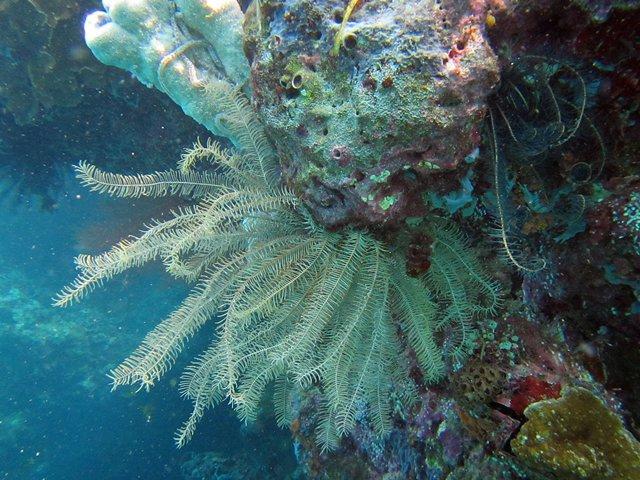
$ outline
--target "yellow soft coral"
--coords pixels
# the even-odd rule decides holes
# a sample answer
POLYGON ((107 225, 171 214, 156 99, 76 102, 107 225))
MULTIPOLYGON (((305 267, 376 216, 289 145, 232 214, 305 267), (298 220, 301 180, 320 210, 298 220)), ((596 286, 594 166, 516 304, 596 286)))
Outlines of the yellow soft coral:
POLYGON ((602 401, 589 391, 583 388, 567 388, 563 389, 562 398, 542 401, 532 404, 524 411, 529 420, 523 426, 518 435, 512 442, 512 448, 515 454, 528 465, 554 474, 559 478, 565 480, 588 479, 635 480, 640 479, 640 444, 625 428, 620 418, 608 408, 602 401))

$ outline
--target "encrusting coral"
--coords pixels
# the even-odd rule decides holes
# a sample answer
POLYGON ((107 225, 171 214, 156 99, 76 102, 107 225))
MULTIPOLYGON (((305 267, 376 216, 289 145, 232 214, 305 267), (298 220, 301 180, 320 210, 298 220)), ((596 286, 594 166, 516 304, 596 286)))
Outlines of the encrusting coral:
POLYGON ((182 393, 194 401, 194 412, 177 434, 178 446, 189 440, 205 409, 228 397, 243 419, 253 419, 266 386, 276 379, 280 385, 277 406, 281 423, 287 423, 288 388, 319 383, 324 391, 324 406, 317 439, 325 447, 335 446, 339 436, 351 432, 364 402, 377 432, 383 434, 390 429, 391 414, 388 390, 401 383, 406 402, 417 398, 408 380, 408 361, 401 353, 404 340, 414 352, 427 381, 439 379, 449 365, 462 359, 473 346, 474 319, 493 312, 499 303, 498 288, 485 274, 458 230, 435 218, 422 229, 432 240, 431 266, 426 273, 413 278, 405 272, 405 263, 394 245, 383 242, 367 232, 350 229, 332 233, 319 226, 294 194, 279 186, 276 157, 249 104, 239 91, 219 82, 206 88, 227 106, 226 125, 238 145, 237 151, 223 150, 217 143, 198 143, 181 158, 180 170, 144 175, 125 176, 102 172, 84 163, 76 168, 83 183, 95 191, 126 197, 180 195, 197 201, 196 205, 175 211, 169 220, 151 223, 139 236, 124 240, 99 257, 81 255, 75 260, 80 272, 75 282, 61 293, 56 302, 60 307, 73 302, 104 281, 129 268, 160 257, 171 274, 197 283, 183 304, 147 336, 140 347, 112 373, 114 386, 133 383, 149 389, 171 366, 186 341, 207 321, 217 314, 223 314, 211 347, 188 368, 181 384, 182 393), (215 165, 211 170, 196 168, 204 162, 215 165))
POLYGON ((448 188, 447 178, 478 146, 487 97, 499 80, 495 55, 483 35, 479 6, 460 2, 444 3, 432 0, 350 2, 347 13, 340 1, 311 2, 307 0, 282 2, 254 1, 244 16, 235 0, 182 0, 175 2, 154 1, 104 0, 105 11, 88 15, 84 34, 88 45, 100 61, 129 70, 141 81, 168 94, 189 115, 215 134, 230 137, 219 117, 225 113, 209 100, 203 88, 209 80, 225 80, 251 94, 261 119, 279 154, 283 177, 307 205, 317 221, 330 228, 352 225, 396 227, 408 216, 422 215, 425 210, 421 196, 425 189, 440 190, 448 188))
POLYGON ((640 478, 640 444, 625 428, 620 418, 615 414, 598 398, 587 389, 576 387, 566 387, 562 392, 562 398, 545 400, 532 404, 525 410, 525 414, 529 419, 522 427, 517 436, 511 443, 514 453, 525 462, 533 467, 549 472, 564 480, 591 479, 631 480, 640 478))

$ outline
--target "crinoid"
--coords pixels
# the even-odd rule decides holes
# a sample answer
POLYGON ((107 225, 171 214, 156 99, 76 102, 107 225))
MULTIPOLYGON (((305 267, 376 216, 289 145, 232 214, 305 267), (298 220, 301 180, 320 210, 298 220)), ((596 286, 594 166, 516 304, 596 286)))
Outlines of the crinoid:
MULTIPOLYGON (((554 179, 558 177, 560 155, 574 151, 576 157, 596 158, 593 162, 578 161, 573 164, 571 176, 575 177, 574 184, 584 184, 598 177, 603 169, 606 153, 602 138, 587 114, 588 90, 584 79, 577 69, 568 64, 557 62, 542 56, 527 55, 510 61, 503 74, 499 90, 491 97, 488 119, 488 133, 492 164, 492 179, 495 196, 495 215, 499 224, 496 234, 507 260, 523 273, 534 273, 543 269, 546 263, 544 259, 526 252, 525 242, 518 230, 522 223, 523 212, 515 210, 507 200, 511 184, 516 183, 508 178, 510 172, 527 170, 537 183, 544 183, 543 179, 554 179)), ((569 212, 566 216, 569 223, 584 212, 585 198, 573 189, 569 192, 560 192, 557 184, 548 187, 557 190, 556 195, 548 199, 546 207, 537 207, 549 211, 563 209, 569 212)), ((542 185, 537 195, 543 198, 547 193, 542 185)))
POLYGON ((150 223, 138 236, 125 239, 100 256, 80 255, 75 261, 80 272, 76 280, 58 295, 56 305, 66 306, 123 270, 160 258, 171 274, 195 283, 191 295, 146 337, 136 351, 111 373, 114 388, 127 383, 148 389, 168 371, 187 340, 216 314, 220 317, 211 346, 186 369, 180 385, 181 393, 193 401, 193 413, 175 436, 179 447, 189 440, 206 409, 227 398, 245 421, 254 418, 268 383, 276 382, 276 407, 280 424, 290 421, 290 389, 318 385, 323 399, 317 438, 325 448, 335 446, 340 436, 352 431, 359 414, 365 411, 377 432, 383 434, 391 429, 390 389, 402 384, 403 398, 410 402, 416 398, 409 379, 409 360, 402 350, 411 349, 427 381, 439 380, 450 365, 463 359, 473 347, 474 322, 494 312, 499 302, 498 286, 484 274, 478 260, 457 229, 436 218, 425 223, 425 235, 432 243, 429 269, 414 278, 406 275, 403 254, 367 232, 348 228, 333 233, 318 225, 294 193, 279 185, 277 159, 247 100, 240 93, 221 84, 215 87, 218 100, 226 102, 226 113, 222 121, 237 147, 230 151, 213 142, 198 143, 182 157, 177 170, 129 176, 106 173, 84 163, 77 167, 78 177, 90 189, 120 197, 179 195, 194 200, 194 205, 174 211, 168 220, 150 223))

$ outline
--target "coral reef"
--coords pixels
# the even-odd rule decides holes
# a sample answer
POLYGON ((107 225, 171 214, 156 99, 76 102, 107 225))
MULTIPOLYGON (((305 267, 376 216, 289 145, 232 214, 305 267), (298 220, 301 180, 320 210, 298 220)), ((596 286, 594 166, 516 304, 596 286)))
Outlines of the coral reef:
MULTIPOLYGON (((530 315, 550 325, 562 325, 563 335, 578 360, 608 389, 616 391, 627 407, 631 424, 637 426, 640 413, 637 372, 628 366, 634 363, 638 334, 638 267, 633 218, 634 193, 638 188, 638 113, 640 66, 637 56, 640 11, 632 2, 619 2, 615 8, 611 2, 588 2, 593 6, 606 6, 606 14, 593 16, 593 11, 580 8, 586 2, 572 2, 559 9, 557 2, 520 2, 494 9, 495 25, 489 30, 490 44, 505 51, 508 59, 516 59, 523 55, 548 55, 542 62, 549 73, 561 65, 569 65, 584 81, 586 97, 583 132, 556 150, 548 150, 534 168, 516 161, 503 163, 510 175, 502 182, 511 202, 511 227, 528 250, 546 262, 546 268, 535 275, 526 276, 522 285, 523 299, 531 310, 530 315), (548 59, 553 52, 556 60, 548 59)), ((577 77, 573 75, 553 87, 562 96, 575 96, 577 77)), ((513 68, 507 65, 502 77, 506 79, 513 68)))
POLYGON ((181 160, 180 169, 145 175, 111 175, 84 163, 77 170, 90 188, 119 196, 183 196, 194 202, 100 256, 78 256, 79 279, 58 298, 65 305, 123 270, 160 257, 171 274, 197 282, 184 304, 149 334, 136 352, 113 372, 114 383, 149 387, 165 373, 194 332, 222 309, 214 343, 187 371, 181 391, 195 402, 193 416, 178 433, 178 445, 189 439, 205 409, 227 398, 247 421, 256 418, 260 399, 273 382, 278 424, 291 427, 296 455, 308 478, 400 478, 459 479, 634 478, 640 420, 638 349, 640 317, 638 156, 640 11, 633 2, 485 1, 254 1, 244 17, 235 3, 225 25, 211 2, 184 1, 171 11, 164 2, 117 0, 86 20, 87 40, 97 55, 166 93, 208 129, 231 140, 234 150, 199 141, 181 160), (508 263, 497 262, 479 240, 493 232, 508 263), (505 287, 497 319, 498 291, 494 277, 505 287), (462 231, 480 248, 471 249, 462 231), (579 423, 595 427, 586 433, 579 423))
MULTIPOLYGON (((447 191, 446 171, 454 170, 480 143, 479 129, 486 109, 485 99, 498 79, 496 58, 482 33, 484 25, 480 7, 436 2, 408 2, 400 7, 385 1, 356 5, 344 16, 340 2, 296 2, 280 5, 254 1, 244 21, 245 48, 251 61, 251 83, 259 112, 282 160, 283 172, 291 187, 296 189, 319 222, 331 228, 346 225, 396 226, 409 215, 425 212, 420 193, 426 189, 447 191)), ((136 6, 124 0, 105 4, 106 11, 91 14, 84 25, 87 43, 102 62, 129 70, 145 84, 156 86, 212 132, 228 137, 219 109, 209 103, 201 87, 210 79, 223 79, 249 90, 247 61, 242 54, 239 38, 241 13, 233 0, 214 5, 193 0, 178 2, 176 13, 165 4, 143 3, 136 6)))
POLYGON ((168 221, 154 222, 138 236, 120 242, 100 256, 80 255, 75 261, 81 271, 76 280, 61 292, 55 304, 66 306, 117 274, 161 256, 169 273, 198 283, 180 307, 147 336, 142 345, 112 373, 113 385, 137 384, 148 389, 170 368, 186 340, 224 308, 223 320, 211 345, 187 370, 182 382, 183 395, 194 401, 194 411, 175 438, 180 447, 190 440, 205 410, 228 397, 244 420, 254 420, 266 386, 274 380, 283 384, 276 404, 281 422, 288 421, 288 388, 318 383, 325 392, 317 436, 323 449, 336 447, 340 437, 353 431, 357 417, 366 411, 378 435, 384 436, 391 428, 391 412, 387 394, 392 385, 404 385, 403 401, 413 403, 417 397, 407 381, 409 374, 396 331, 401 328, 403 340, 411 350, 426 382, 438 381, 449 368, 464 359, 474 346, 475 321, 495 312, 499 304, 499 286, 488 277, 458 230, 433 217, 415 227, 431 241, 430 267, 426 273, 408 276, 404 262, 393 251, 395 244, 387 244, 366 233, 349 229, 332 233, 315 223, 307 210, 292 193, 277 184, 275 156, 250 107, 240 93, 219 82, 204 88, 219 108, 225 108, 228 130, 239 145, 237 153, 224 150, 216 143, 197 144, 180 159, 181 170, 130 176, 105 173, 83 163, 77 167, 79 179, 93 190, 123 197, 179 195, 197 200, 195 206, 179 209, 168 221), (215 164, 213 171, 198 171, 193 168, 205 161, 215 164))
POLYGON ((640 477, 640 444, 624 427, 621 419, 608 409, 604 403, 585 388, 565 388, 562 393, 562 397, 556 400, 546 400, 532 404, 524 411, 529 420, 523 426, 511 445, 515 454, 525 462, 552 473, 561 479, 603 479, 630 480, 640 477))

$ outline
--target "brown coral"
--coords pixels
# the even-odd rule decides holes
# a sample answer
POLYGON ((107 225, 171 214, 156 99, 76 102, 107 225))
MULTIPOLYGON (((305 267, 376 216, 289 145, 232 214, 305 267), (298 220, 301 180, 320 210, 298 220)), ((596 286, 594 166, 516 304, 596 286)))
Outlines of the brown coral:
POLYGON ((471 407, 479 405, 485 405, 492 400, 503 391, 506 383, 506 375, 504 371, 498 367, 489 363, 477 359, 468 362, 452 379, 452 385, 460 401, 471 407))
POLYGON ((532 404, 525 410, 525 414, 529 419, 511 444, 514 453, 529 466, 554 474, 561 480, 587 479, 636 480, 640 477, 640 444, 625 428, 620 418, 614 413, 594 394, 583 388, 565 387, 561 399, 545 400, 532 404))

